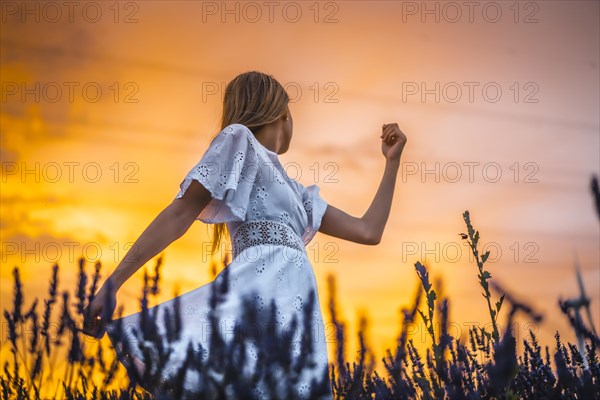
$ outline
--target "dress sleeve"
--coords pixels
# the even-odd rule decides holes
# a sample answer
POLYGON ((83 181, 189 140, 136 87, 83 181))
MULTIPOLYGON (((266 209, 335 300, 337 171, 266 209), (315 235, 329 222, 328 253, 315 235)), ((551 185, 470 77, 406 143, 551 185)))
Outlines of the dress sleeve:
POLYGON ((249 203, 251 193, 259 168, 257 152, 249 136, 252 132, 246 127, 240 124, 233 124, 224 128, 212 141, 200 160, 189 172, 180 184, 180 190, 175 199, 181 198, 188 188, 193 180, 200 182, 211 194, 212 199, 200 213, 196 219, 206 223, 220 223, 232 221, 244 221, 249 203))
POLYGON ((320 195, 320 190, 319 186, 315 184, 305 187, 301 184, 299 185, 303 188, 302 193, 303 206, 308 216, 308 224, 303 233, 302 238, 306 246, 318 231, 323 217, 327 208, 328 204, 320 195))

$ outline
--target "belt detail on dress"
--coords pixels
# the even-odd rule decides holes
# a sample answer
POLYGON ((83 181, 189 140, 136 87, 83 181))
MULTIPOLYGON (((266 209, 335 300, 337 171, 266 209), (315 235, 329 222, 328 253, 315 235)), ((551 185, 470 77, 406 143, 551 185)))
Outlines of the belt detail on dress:
POLYGON ((244 250, 249 247, 262 244, 284 245, 301 251, 304 250, 304 244, 301 238, 287 225, 280 222, 268 220, 256 220, 243 223, 237 230, 232 239, 232 257, 234 258, 244 250))

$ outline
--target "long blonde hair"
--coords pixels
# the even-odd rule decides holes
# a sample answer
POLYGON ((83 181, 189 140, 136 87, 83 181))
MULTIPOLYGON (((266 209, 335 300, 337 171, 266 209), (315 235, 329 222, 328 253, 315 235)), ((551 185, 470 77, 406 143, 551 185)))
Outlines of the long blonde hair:
MULTIPOLYGON (((221 122, 221 130, 231 124, 237 123, 242 124, 249 128, 253 134, 263 126, 277 120, 285 113, 289 101, 289 97, 284 88, 273 76, 256 71, 248 71, 237 76, 227 85, 223 101, 223 112, 221 122)), ((230 236, 225 223, 214 224, 211 254, 213 254, 224 236, 230 236)))

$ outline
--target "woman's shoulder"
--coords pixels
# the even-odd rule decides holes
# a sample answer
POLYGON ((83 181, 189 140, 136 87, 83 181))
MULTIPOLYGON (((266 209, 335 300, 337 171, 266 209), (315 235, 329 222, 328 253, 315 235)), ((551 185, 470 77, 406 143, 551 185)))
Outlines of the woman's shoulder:
POLYGON ((249 128, 242 124, 238 123, 234 123, 228 125, 222 129, 220 133, 221 133, 225 135, 236 135, 240 136, 245 135, 252 134, 252 133, 249 128))
POLYGON ((240 146, 242 142, 244 147, 252 149, 252 151, 257 152, 263 147, 255 136, 253 132, 246 126, 242 124, 238 123, 232 123, 221 130, 218 136, 222 136, 222 140, 232 143, 236 143, 237 146, 240 146))
POLYGON ((219 150, 223 145, 227 147, 238 147, 242 146, 245 147, 248 145, 253 148, 253 144, 251 136, 252 132, 245 125, 237 123, 233 123, 221 129, 216 136, 214 136, 209 146, 219 150))

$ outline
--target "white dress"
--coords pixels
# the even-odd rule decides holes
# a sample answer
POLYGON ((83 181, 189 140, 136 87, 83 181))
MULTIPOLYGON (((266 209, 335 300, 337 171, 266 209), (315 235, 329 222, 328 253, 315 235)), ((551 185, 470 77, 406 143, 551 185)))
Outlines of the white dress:
MULTIPOLYGON (((325 331, 318 296, 315 276, 305 248, 318 230, 328 203, 320 197, 318 185, 304 186, 287 175, 276 154, 262 145, 248 128, 241 124, 231 124, 223 129, 213 140, 199 162, 193 167, 181 183, 177 199, 183 195, 193 180, 197 180, 211 192, 212 199, 196 219, 206 223, 226 223, 231 237, 232 260, 213 281, 178 297, 182 314, 179 340, 166 345, 170 356, 162 377, 172 376, 184 362, 189 341, 197 348, 202 344, 203 360, 209 359, 211 335, 218 331, 226 342, 235 337, 233 328, 250 299, 257 300, 259 319, 245 336, 270 334, 264 322, 271 316, 271 301, 277 306, 276 332, 285 332, 292 337, 293 358, 299 358, 303 335, 307 334, 304 323, 304 311, 313 293, 312 314, 312 349, 314 368, 304 368, 293 390, 296 398, 308 398, 311 392, 318 389, 313 381, 327 379, 326 391, 321 385, 319 395, 311 394, 311 398, 332 399, 328 378, 328 362, 325 331), (222 284, 226 269, 228 276, 228 291, 223 302, 216 307, 220 324, 215 329, 209 320, 211 291, 214 285, 222 284), (291 330, 294 315, 298 322, 296 330, 291 330)), ((134 334, 139 331, 141 312, 121 318, 124 335, 127 339, 130 350, 126 355, 121 349, 113 320, 106 329, 120 360, 130 373, 131 357, 144 358, 137 342, 144 342, 134 334)), ((257 343, 248 340, 246 349, 247 359, 245 365, 240 367, 240 373, 254 371, 259 349, 257 343)), ((166 328, 162 323, 165 307, 173 314, 174 298, 149 309, 150 313, 158 310, 157 329, 161 335, 166 335, 166 328)), ((201 381, 197 373, 186 372, 184 387, 192 389, 201 381)), ((260 382, 246 398, 271 398, 260 382)), ((226 391, 234 399, 233 389, 227 386, 226 391)), ((289 398, 289 393, 274 396, 278 398, 289 398)), ((276 368, 278 373, 285 374, 282 368, 276 368)), ((283 378, 275 377, 277 381, 283 382, 283 378)))

